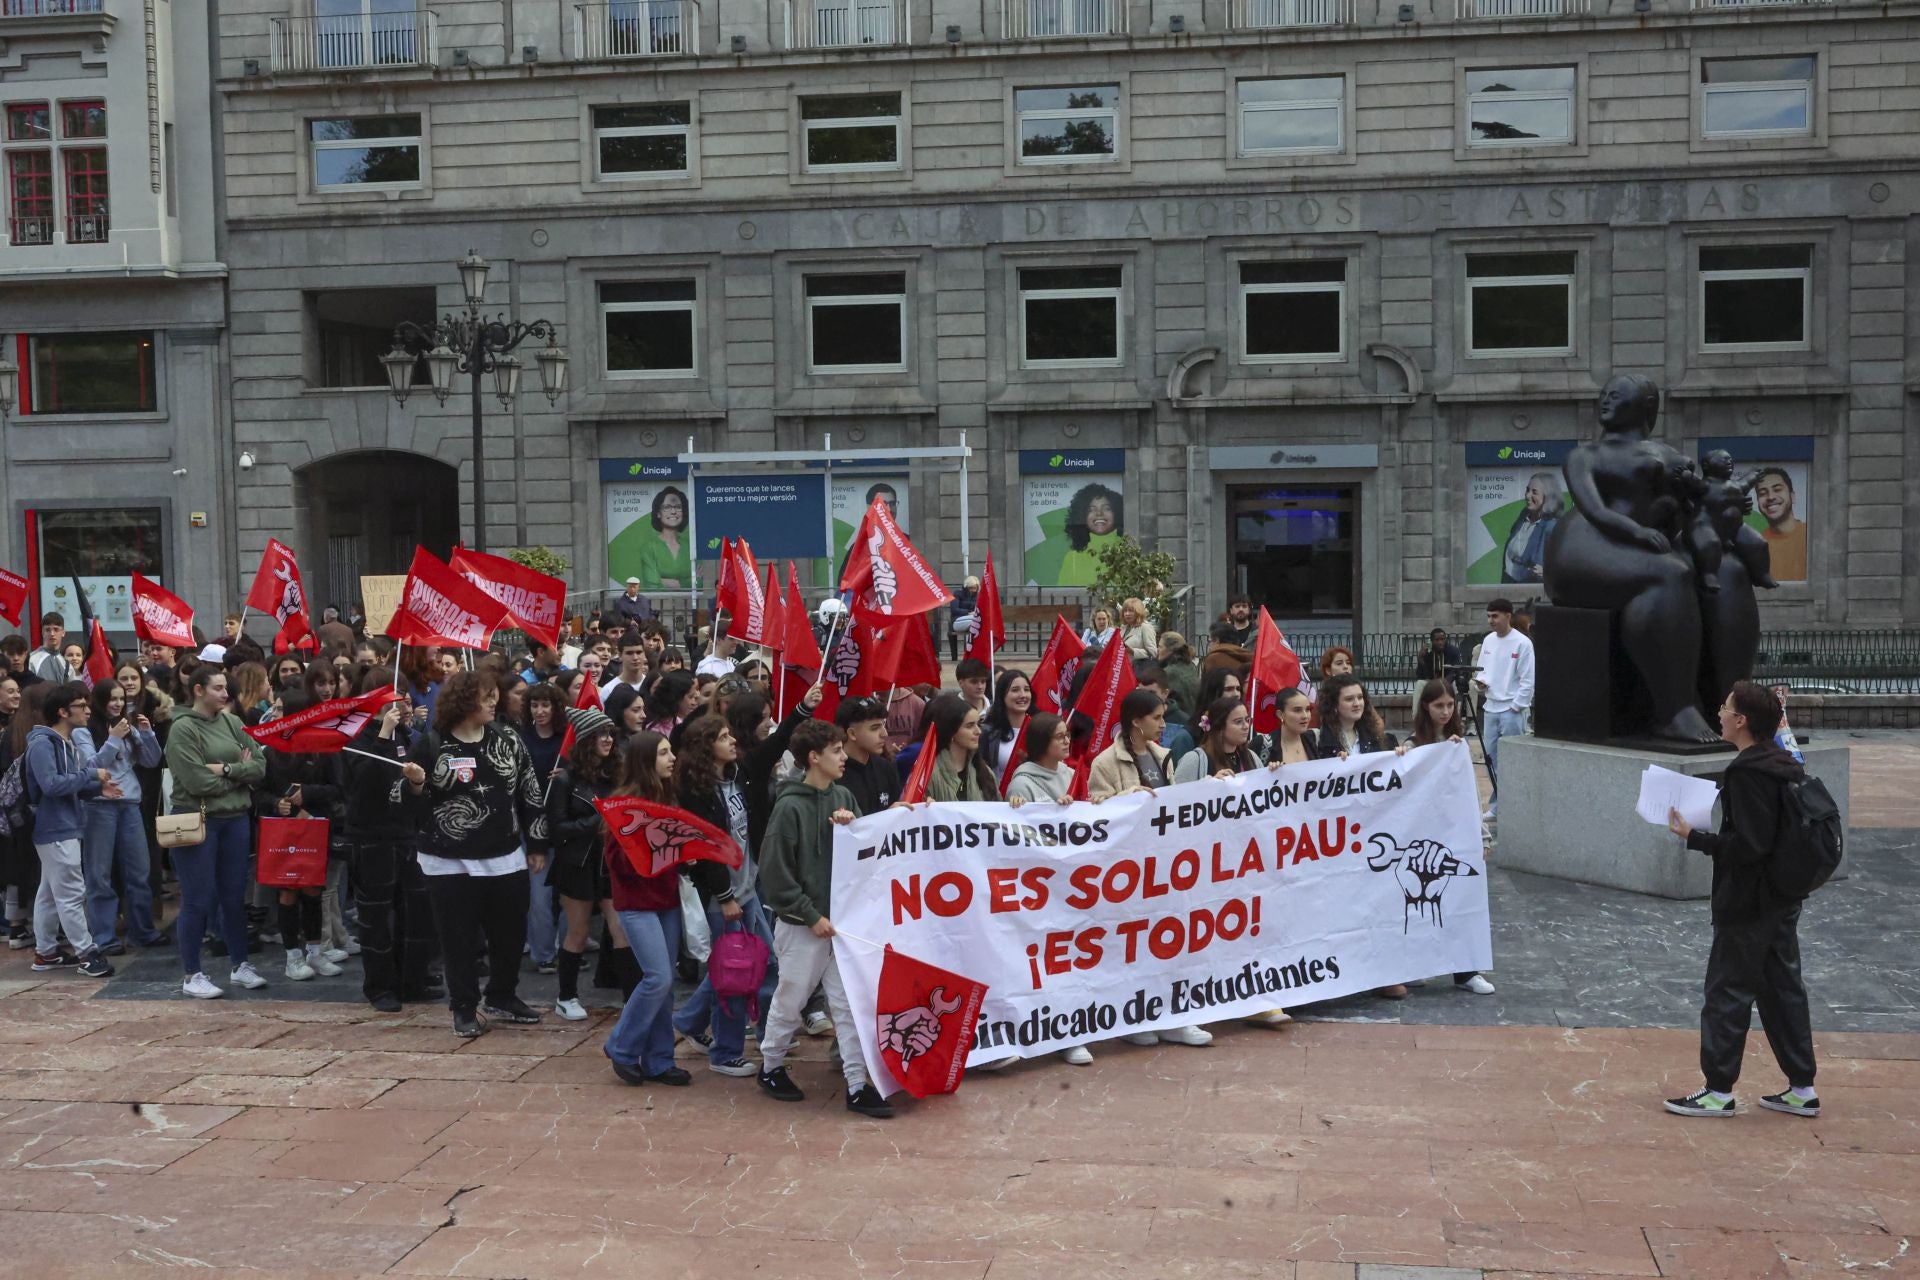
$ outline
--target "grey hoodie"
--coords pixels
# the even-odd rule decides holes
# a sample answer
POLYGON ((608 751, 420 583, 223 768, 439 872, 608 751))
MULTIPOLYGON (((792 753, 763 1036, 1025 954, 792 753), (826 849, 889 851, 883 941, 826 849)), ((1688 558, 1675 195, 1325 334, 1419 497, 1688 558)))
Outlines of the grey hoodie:
POLYGON ((46 725, 37 725, 29 732, 25 771, 27 775, 28 794, 34 805, 34 844, 48 844, 81 838, 83 825, 81 800, 98 796, 102 787, 95 770, 106 768, 117 747, 83 755, 71 741, 46 725))
POLYGON ((1029 760, 1021 763, 1016 769, 1008 787, 1008 799, 1019 798, 1023 803, 1042 802, 1059 802, 1067 796, 1072 780, 1071 770, 1063 766, 1058 769, 1050 769, 1029 760))

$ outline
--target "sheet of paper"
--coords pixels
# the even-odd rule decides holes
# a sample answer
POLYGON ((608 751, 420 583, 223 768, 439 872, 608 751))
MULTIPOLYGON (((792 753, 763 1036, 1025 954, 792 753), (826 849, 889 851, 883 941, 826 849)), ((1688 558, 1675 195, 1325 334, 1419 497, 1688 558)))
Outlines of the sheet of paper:
POLYGON ((1650 764, 1643 773, 1636 811, 1645 821, 1662 826, 1667 825, 1669 809, 1676 809, 1695 828, 1711 828, 1711 812, 1718 795, 1718 787, 1707 779, 1693 777, 1650 764))

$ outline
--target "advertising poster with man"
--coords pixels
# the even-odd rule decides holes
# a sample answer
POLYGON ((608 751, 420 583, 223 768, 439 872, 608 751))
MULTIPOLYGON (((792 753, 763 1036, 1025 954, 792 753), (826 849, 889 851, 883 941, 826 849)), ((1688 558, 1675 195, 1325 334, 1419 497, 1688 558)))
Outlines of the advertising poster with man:
POLYGON ((830 498, 833 536, 831 576, 836 577, 863 515, 876 497, 886 502, 896 524, 905 532, 911 532, 909 501, 909 479, 906 474, 842 473, 836 469, 832 474, 830 498))
POLYGON ((1101 568, 1098 553, 1127 532, 1124 492, 1125 450, 1115 449, 1069 451, 1023 450, 1019 456, 1023 483, 1023 536, 1025 580, 1029 586, 1093 586, 1101 568))
POLYGON ((620 589, 629 577, 638 577, 643 592, 687 590, 691 586, 692 558, 689 524, 690 507, 685 465, 671 459, 603 459, 600 465, 605 504, 609 586, 620 589))
POLYGON ((1525 441, 1470 442, 1466 447, 1468 534, 1467 585, 1538 584, 1543 582, 1544 549, 1558 519, 1573 507, 1566 490, 1562 466, 1575 441, 1525 441))
POLYGON ((1760 534, 1768 549, 1771 575, 1778 583, 1805 582, 1809 576, 1809 525, 1811 515, 1813 436, 1775 437, 1704 438, 1700 443, 1701 456, 1723 449, 1732 458, 1735 483, 1752 482, 1753 511, 1745 517, 1746 524, 1760 534))

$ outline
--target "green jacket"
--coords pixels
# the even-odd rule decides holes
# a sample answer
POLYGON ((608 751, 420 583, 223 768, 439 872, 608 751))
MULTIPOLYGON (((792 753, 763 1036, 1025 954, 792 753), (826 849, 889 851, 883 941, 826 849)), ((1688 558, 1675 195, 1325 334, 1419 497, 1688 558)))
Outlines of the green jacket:
POLYGON ((209 718, 189 705, 175 710, 165 750, 166 763, 172 777, 171 809, 175 812, 187 812, 203 807, 210 819, 248 814, 252 807, 251 788, 264 780, 266 749, 246 735, 239 719, 226 711, 209 718), (216 761, 231 767, 231 772, 219 775, 207 767, 216 761), (242 754, 250 750, 252 757, 242 763, 242 754))
POLYGON ((832 831, 831 814, 840 809, 859 812, 850 791, 837 783, 821 790, 801 780, 782 785, 776 796, 760 852, 762 901, 782 920, 808 928, 831 912, 832 831))

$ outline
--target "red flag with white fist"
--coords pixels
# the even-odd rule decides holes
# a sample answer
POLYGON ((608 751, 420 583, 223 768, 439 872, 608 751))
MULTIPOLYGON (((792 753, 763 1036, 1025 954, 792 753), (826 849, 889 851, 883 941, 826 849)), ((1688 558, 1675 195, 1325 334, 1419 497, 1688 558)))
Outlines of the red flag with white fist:
POLYGON ((961 1082, 988 986, 899 952, 889 945, 885 949, 876 996, 876 1041, 887 1072, 915 1099, 955 1091, 961 1082))

